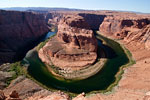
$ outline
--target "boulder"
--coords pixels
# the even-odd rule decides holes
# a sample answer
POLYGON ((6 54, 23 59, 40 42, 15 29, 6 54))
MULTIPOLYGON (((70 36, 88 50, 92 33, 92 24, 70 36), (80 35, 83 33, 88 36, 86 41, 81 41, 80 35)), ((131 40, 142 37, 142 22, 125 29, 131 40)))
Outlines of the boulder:
POLYGON ((15 91, 12 91, 12 93, 10 95, 11 98, 19 98, 19 96, 17 92, 18 91, 13 90, 15 91))

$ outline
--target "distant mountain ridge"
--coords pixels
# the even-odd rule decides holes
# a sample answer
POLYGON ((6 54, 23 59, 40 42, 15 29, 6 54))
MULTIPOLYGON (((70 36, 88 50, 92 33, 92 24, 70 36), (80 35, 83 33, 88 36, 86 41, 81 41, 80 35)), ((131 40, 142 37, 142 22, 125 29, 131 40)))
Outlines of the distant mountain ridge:
POLYGON ((0 8, 0 9, 4 10, 8 10, 21 11, 28 11, 32 10, 33 12, 33 10, 40 11, 38 10, 43 11, 83 11, 83 9, 67 8, 56 8, 42 7, 12 7, 8 8, 0 8))
POLYGON ((148 14, 149 16, 150 13, 145 13, 133 11, 129 11, 115 10, 90 10, 84 9, 70 8, 65 8, 57 7, 59 8, 55 7, 53 8, 51 7, 10 7, 6 8, 0 8, 0 10, 4 10, 19 11, 43 11, 41 12, 45 11, 43 12, 56 11, 110 11, 123 12, 127 12, 139 14, 148 14))

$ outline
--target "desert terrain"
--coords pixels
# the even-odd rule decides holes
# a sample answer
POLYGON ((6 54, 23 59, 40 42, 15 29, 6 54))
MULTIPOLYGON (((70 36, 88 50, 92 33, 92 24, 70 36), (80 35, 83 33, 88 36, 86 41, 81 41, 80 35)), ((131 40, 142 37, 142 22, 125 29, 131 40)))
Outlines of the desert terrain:
POLYGON ((150 51, 150 15, 144 14, 139 14, 127 12, 107 11, 46 11, 48 12, 38 11, 23 12, 13 11, 3 11, 2 9, 0 16, 0 39, 2 42, 0 41, 0 89, 0 100, 149 100, 150 98, 150 51), (92 32, 92 30, 100 31, 101 35, 112 39, 118 41, 122 45, 129 50, 132 56, 136 63, 123 69, 124 71, 122 77, 117 86, 113 87, 111 91, 104 93, 95 93, 87 94, 83 92, 77 96, 73 97, 65 93, 60 90, 54 90, 56 91, 48 90, 42 85, 40 83, 20 72, 16 72, 16 69, 11 69, 12 65, 8 63, 19 61, 21 59, 19 55, 24 55, 30 48, 28 48, 30 43, 37 40, 51 30, 58 25, 58 31, 57 35, 59 37, 56 39, 57 43, 63 47, 57 48, 61 52, 55 52, 55 48, 50 45, 54 45, 55 41, 51 42, 51 41, 47 42, 49 43, 48 53, 46 52, 47 48, 42 47, 45 50, 46 54, 41 56, 42 61, 49 62, 45 56, 47 54, 51 57, 53 57, 54 64, 61 67, 62 62, 66 61, 63 67, 70 66, 81 68, 85 65, 92 64, 96 59, 97 43, 95 42, 95 38, 92 32), (73 47, 76 48, 68 53, 69 49, 73 47), (73 59, 73 53, 78 59, 73 59), (79 51, 80 47, 85 51, 79 51), (21 53, 17 51, 24 49, 21 53), (12 23, 7 22, 8 18, 12 23), (16 28, 20 25, 24 27, 16 28), (76 65, 74 62, 81 63, 76 65), (12 26, 17 27, 12 29, 12 26), (58 42, 58 41, 62 43, 60 44, 58 42), (78 55, 76 56, 76 52, 78 55))

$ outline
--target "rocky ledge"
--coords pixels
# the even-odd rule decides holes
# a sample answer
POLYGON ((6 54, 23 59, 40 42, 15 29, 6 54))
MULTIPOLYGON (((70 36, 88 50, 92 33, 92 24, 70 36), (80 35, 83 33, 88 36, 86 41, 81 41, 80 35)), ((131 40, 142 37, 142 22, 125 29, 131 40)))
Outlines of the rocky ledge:
POLYGON ((60 22, 59 22, 57 35, 49 40, 44 47, 39 50, 39 56, 41 60, 47 64, 56 66, 60 68, 67 69, 79 69, 84 67, 85 66, 93 64, 96 60, 97 56, 97 41, 92 30, 90 30, 90 27, 83 17, 79 16, 68 15, 63 18, 62 18, 60 22))

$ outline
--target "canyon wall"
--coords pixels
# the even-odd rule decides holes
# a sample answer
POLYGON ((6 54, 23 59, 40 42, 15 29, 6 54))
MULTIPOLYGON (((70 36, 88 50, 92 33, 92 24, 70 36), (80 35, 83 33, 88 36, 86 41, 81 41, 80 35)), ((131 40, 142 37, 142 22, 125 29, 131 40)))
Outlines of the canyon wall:
POLYGON ((106 16, 106 15, 90 14, 86 13, 79 13, 79 17, 80 16, 84 17, 85 20, 89 25, 92 30, 98 30, 100 25, 101 25, 103 21, 106 16))
POLYGON ((100 27, 100 31, 106 33, 110 34, 111 35, 115 35, 117 38, 117 36, 123 38, 127 35, 128 32, 136 31, 140 29, 145 28, 143 27, 149 24, 150 24, 150 20, 146 18, 142 18, 132 17, 132 16, 128 18, 124 18, 120 16, 107 16, 104 20, 104 21, 100 27))
POLYGON ((55 12, 51 12, 49 13, 45 13, 45 17, 46 21, 49 25, 53 24, 54 26, 54 24, 58 25, 58 23, 63 16, 65 14, 61 13, 55 12))
POLYGON ((46 33, 48 32, 48 29, 45 22, 44 16, 41 14, 37 14, 29 12, 25 12, 9 11, 0 10, 0 63, 11 62, 19 59, 23 57, 28 50, 34 45, 36 40, 38 39, 46 33))
POLYGON ((100 25, 103 21, 106 16, 107 15, 99 14, 94 14, 86 13, 72 12, 73 13, 67 12, 49 12, 51 13, 47 13, 45 14, 46 20, 46 21, 48 24, 49 25, 58 25, 59 21, 65 16, 70 15, 78 16, 82 16, 86 22, 87 22, 90 27, 90 29, 94 30, 98 30, 100 25))
POLYGON ((127 42, 130 43, 128 42, 140 43, 145 45, 145 47, 149 49, 150 48, 149 44, 150 36, 150 17, 146 17, 141 15, 132 16, 126 15, 115 16, 111 15, 112 16, 106 16, 104 20, 100 26, 99 30, 101 30, 99 31, 106 35, 111 36, 118 39, 122 39, 127 42))

